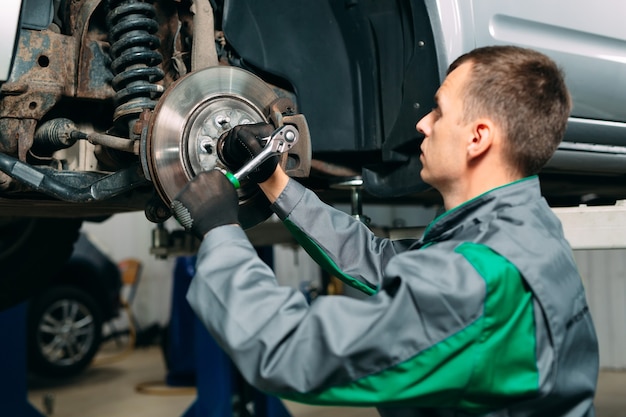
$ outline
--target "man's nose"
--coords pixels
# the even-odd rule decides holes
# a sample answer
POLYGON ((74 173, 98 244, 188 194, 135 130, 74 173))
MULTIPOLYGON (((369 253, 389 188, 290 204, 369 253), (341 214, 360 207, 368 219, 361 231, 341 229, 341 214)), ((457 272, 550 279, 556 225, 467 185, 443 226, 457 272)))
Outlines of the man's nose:
POLYGON ((432 113, 433 112, 430 112, 420 119, 416 125, 416 130, 426 136, 430 133, 430 125, 429 120, 432 113))

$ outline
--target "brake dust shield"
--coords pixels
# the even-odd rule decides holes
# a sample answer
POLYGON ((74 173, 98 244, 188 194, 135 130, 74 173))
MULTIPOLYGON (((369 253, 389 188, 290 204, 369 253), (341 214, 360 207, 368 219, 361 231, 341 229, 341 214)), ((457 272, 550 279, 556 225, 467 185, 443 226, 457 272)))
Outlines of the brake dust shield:
MULTIPOLYGON (((236 67, 218 66, 193 72, 183 77, 164 93, 153 112, 146 137, 145 157, 150 177, 162 199, 168 206, 182 188, 200 172, 223 166, 216 153, 216 143, 221 134, 237 125, 269 121, 267 116, 269 107, 278 97, 272 89, 255 75, 236 67)), ((257 185, 244 183, 238 192, 240 206, 239 220, 243 228, 249 228, 267 219, 271 214, 268 201, 257 185)))

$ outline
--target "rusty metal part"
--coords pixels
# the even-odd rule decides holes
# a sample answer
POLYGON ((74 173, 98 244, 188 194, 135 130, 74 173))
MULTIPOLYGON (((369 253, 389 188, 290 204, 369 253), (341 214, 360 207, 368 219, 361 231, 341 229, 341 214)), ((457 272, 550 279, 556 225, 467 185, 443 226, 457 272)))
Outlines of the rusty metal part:
POLYGON ((279 127, 288 124, 295 125, 302 140, 300 140, 292 147, 288 153, 284 153, 281 157, 281 164, 289 176, 300 178, 308 177, 310 172, 312 152, 310 134, 306 120, 303 114, 297 114, 297 106, 289 97, 278 97, 269 107, 270 109, 269 116, 274 126, 279 127))
POLYGON ((0 125, 2 129, 0 141, 0 150, 14 156, 16 149, 19 160, 24 161, 32 145, 37 122, 56 105, 62 96, 73 94, 74 55, 75 47, 71 38, 48 30, 40 31, 22 30, 10 78, 1 88, 2 102, 0 109, 0 125))
POLYGON ((169 206, 166 205, 156 193, 146 202, 144 209, 144 213, 147 219, 152 222, 161 224, 162 223, 172 216, 169 206))
POLYGON ((283 120, 283 116, 288 115, 293 115, 297 113, 297 109, 296 105, 290 98, 284 97, 279 97, 270 104, 269 109, 269 116, 275 126, 278 127, 282 126, 284 124, 283 120))
MULTIPOLYGON (((112 62, 109 53, 109 40, 106 26, 101 23, 106 12, 105 3, 101 0, 77 0, 65 3, 65 19, 64 27, 71 31, 79 48, 77 60, 76 89, 76 97, 82 98, 106 100, 113 98, 115 92, 111 84, 113 77, 110 67, 112 62)), ((155 2, 155 6, 158 18, 159 26, 156 36, 162 40, 159 50, 164 59, 162 66, 164 70, 171 65, 168 57, 174 54, 175 48, 173 44, 175 29, 180 23, 174 2, 155 2)), ((173 71, 167 71, 166 77, 161 84, 166 87, 176 78, 168 74, 173 71)))
POLYGON ((18 124, 21 122, 18 119, 0 118, 0 153, 3 153, 15 156, 18 154, 18 146, 19 136, 17 133, 18 124))
POLYGON ((16 128, 12 131, 14 135, 16 135, 18 143, 18 158, 22 161, 26 161, 26 156, 32 145, 34 138, 34 134, 36 126, 36 120, 30 119, 25 119, 17 120, 13 119, 15 120, 16 128))
POLYGON ((69 1, 67 16, 69 20, 65 26, 72 34, 77 46, 76 67, 77 67, 75 93, 76 97, 92 99, 109 99, 115 94, 111 86, 112 74, 110 70, 110 59, 107 51, 109 46, 106 36, 106 28, 91 23, 98 8, 104 3, 100 0, 69 1))
POLYGON ((191 57, 191 70, 193 71, 218 65, 217 53, 215 46, 215 34, 213 10, 210 1, 204 0, 192 0, 191 11, 194 15, 193 20, 193 41, 191 57))
POLYGON ((144 110, 140 115, 138 121, 134 124, 132 133, 132 137, 138 139, 142 138, 144 136, 144 132, 147 131, 151 116, 152 116, 152 110, 144 110))
POLYGON ((79 130, 72 120, 65 118, 57 118, 46 121, 37 128, 34 137, 33 149, 38 152, 43 151, 43 154, 48 155, 59 149, 64 149, 73 145, 78 138, 72 134, 79 130))
POLYGON ((0 118, 0 152, 10 155, 16 156, 22 161, 26 161, 26 156, 32 145, 36 123, 37 120, 29 119, 0 118))
POLYGON ((0 110, 0 117, 25 118, 39 120, 54 106, 63 95, 73 95, 73 83, 75 71, 74 60, 75 47, 72 38, 49 31, 42 31, 22 30, 10 78, 6 83, 2 85, 1 91, 4 96, 0 110))
POLYGON ((95 39, 87 39, 81 44, 80 57, 78 63, 79 68, 77 73, 76 96, 81 98, 106 100, 111 98, 114 94, 114 91, 110 84, 113 77, 108 66, 109 59, 105 51, 108 46, 108 43, 95 39))
POLYGON ((190 48, 193 47, 191 30, 193 29, 193 16, 187 7, 181 7, 180 2, 171 1, 169 2, 155 2, 154 5, 157 10, 157 14, 160 25, 157 35, 161 40, 161 45, 159 49, 163 57, 162 67, 165 72, 165 77, 162 83, 166 88, 173 82, 190 71, 191 65, 191 52, 190 48))
POLYGON ((283 123, 296 126, 300 136, 300 140, 290 149, 288 153, 283 154, 284 163, 283 164, 285 171, 289 176, 299 178, 304 178, 309 176, 311 168, 312 154, 312 149, 309 129, 304 115, 300 114, 283 116, 283 123))
POLYGON ((57 14, 62 18, 62 25, 66 34, 70 35, 74 35, 78 32, 81 33, 85 24, 97 6, 102 3, 102 0, 74 0, 70 1, 62 1, 57 14))
POLYGON ((108 148, 114 149, 130 153, 139 154, 139 140, 130 140, 126 138, 115 136, 95 132, 93 133, 86 134, 84 138, 93 144, 98 144, 104 146, 108 148))
POLYGON ((106 17, 110 45, 111 69, 114 76, 111 83, 116 92, 114 99, 115 108, 113 119, 117 128, 126 134, 132 127, 144 109, 153 109, 164 88, 159 82, 164 78, 165 74, 161 67, 163 56, 158 49, 161 43, 160 39, 156 34, 159 28, 156 9, 152 3, 135 0, 108 0, 109 9, 106 17))

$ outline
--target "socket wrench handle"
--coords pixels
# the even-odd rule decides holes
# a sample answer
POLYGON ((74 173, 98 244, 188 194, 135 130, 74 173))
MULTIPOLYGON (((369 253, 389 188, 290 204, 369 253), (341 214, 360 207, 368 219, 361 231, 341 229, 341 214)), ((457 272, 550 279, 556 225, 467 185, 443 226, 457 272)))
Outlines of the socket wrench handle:
POLYGON ((298 130, 292 125, 285 125, 275 130, 270 136, 261 139, 265 144, 263 150, 256 156, 249 161, 240 169, 236 173, 231 173, 227 171, 222 171, 233 185, 237 189, 241 187, 240 181, 270 157, 274 155, 286 152, 296 144, 299 138, 298 130))

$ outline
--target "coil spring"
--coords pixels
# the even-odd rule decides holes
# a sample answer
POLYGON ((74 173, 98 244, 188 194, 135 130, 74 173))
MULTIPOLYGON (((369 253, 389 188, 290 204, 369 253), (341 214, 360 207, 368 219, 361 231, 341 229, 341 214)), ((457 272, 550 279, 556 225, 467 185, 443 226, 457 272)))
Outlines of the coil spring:
POLYGON ((163 86, 155 84, 164 78, 164 72, 158 66, 163 60, 162 55, 156 49, 161 45, 158 37, 154 35, 158 29, 158 23, 155 18, 156 10, 152 4, 136 0, 110 0, 107 22, 109 28, 110 54, 112 58, 111 69, 114 75, 112 85, 116 93, 114 99, 115 109, 113 117, 115 124, 131 128, 130 123, 137 119, 142 111, 146 109, 154 109, 157 100, 163 92, 163 86))

